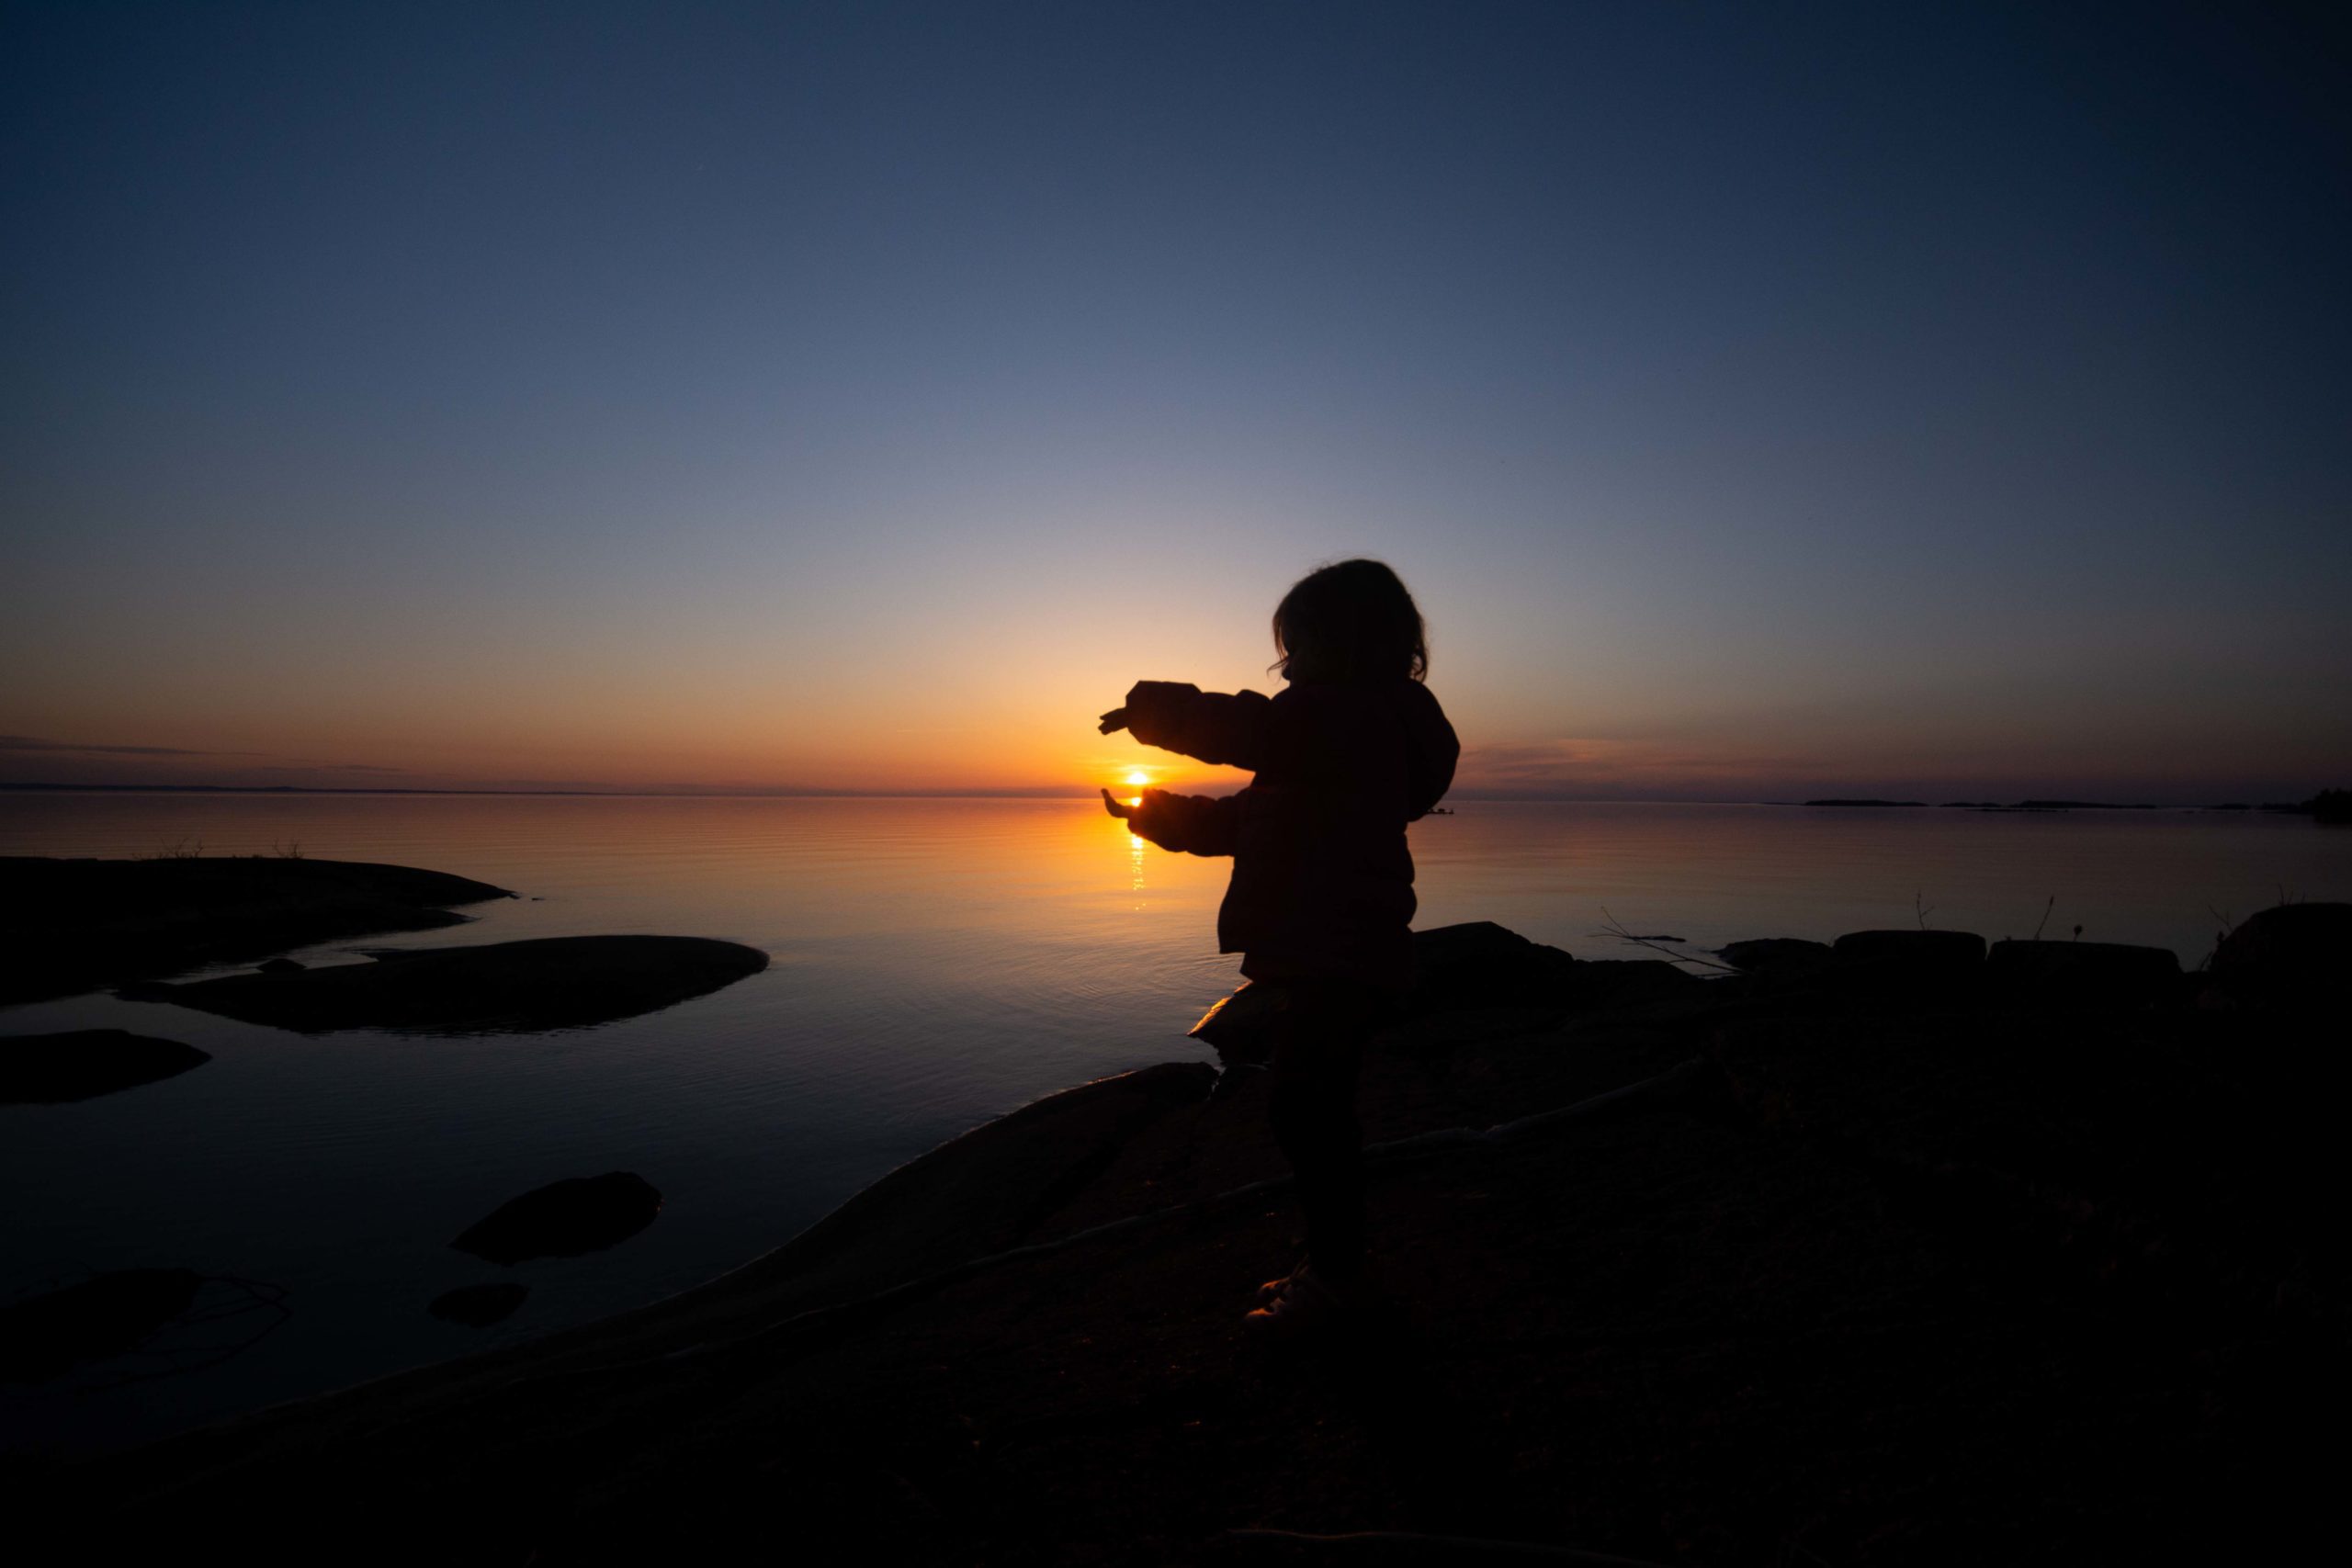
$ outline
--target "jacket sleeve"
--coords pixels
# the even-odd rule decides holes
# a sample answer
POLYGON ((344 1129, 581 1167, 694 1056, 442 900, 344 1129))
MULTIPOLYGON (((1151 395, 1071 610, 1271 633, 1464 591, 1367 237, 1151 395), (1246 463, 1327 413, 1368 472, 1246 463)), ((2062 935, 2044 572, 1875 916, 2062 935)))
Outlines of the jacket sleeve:
POLYGON ((1452 726, 1433 702, 1430 705, 1432 719, 1409 764, 1410 817, 1415 819, 1426 815, 1445 795, 1453 782, 1460 752, 1459 740, 1452 726))
POLYGON ((1231 694, 1207 694, 1189 683, 1142 681, 1134 686, 1126 697, 1127 728, 1140 741, 1209 762, 1255 771, 1261 768, 1272 699, 1249 690, 1231 694))
POLYGON ((1167 850, 1206 856, 1234 854, 1241 807, 1238 795, 1220 798, 1177 795, 1156 789, 1144 791, 1141 804, 1128 818, 1130 831, 1167 850))

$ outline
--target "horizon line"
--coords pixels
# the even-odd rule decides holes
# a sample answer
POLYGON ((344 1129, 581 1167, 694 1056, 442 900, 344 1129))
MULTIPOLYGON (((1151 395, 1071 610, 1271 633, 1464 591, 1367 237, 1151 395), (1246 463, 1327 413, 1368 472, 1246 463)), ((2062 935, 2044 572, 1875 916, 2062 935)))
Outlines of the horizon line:
MULTIPOLYGON (((1092 799, 1095 790, 1077 787, 887 789, 827 789, 788 786, 733 789, 707 788, 349 786, 0 781, 0 793, 128 793, 338 795, 495 796, 577 798, 839 799, 1092 799)), ((1986 804, 2011 807, 2050 797, 2026 796, 2016 802, 1960 801, 1920 802, 1818 795, 1810 800, 1727 796, 1596 796, 1474 788, 1448 793, 1444 800, 1491 804, 1722 805, 1913 809, 1983 808, 1986 804)), ((2098 802, 2070 800, 2064 804, 2077 809, 2186 810, 2245 810, 2301 805, 2301 801, 2210 802, 2098 802)))

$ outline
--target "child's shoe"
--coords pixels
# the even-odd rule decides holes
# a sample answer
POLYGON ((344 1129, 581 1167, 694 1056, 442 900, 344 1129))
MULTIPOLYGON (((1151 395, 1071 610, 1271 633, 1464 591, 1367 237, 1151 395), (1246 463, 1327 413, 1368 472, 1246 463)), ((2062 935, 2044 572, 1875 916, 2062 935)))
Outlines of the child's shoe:
POLYGON ((1355 1318, 1371 1302, 1370 1287, 1363 1279, 1335 1283, 1304 1264, 1285 1280, 1271 1281, 1260 1289, 1261 1304, 1245 1315, 1245 1325, 1252 1332, 1270 1337, 1285 1337, 1295 1334, 1326 1331, 1355 1318))
POLYGON ((1264 1282, 1257 1289, 1253 1304, 1257 1307, 1266 1307, 1285 1293, 1294 1280, 1307 1269, 1307 1261, 1303 1258, 1288 1274, 1264 1282))

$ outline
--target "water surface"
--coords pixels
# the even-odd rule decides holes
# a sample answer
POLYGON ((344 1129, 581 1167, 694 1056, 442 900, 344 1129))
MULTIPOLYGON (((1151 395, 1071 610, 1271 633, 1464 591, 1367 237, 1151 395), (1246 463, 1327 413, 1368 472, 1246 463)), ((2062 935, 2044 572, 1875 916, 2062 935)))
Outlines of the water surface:
MULTIPOLYGON (((734 939, 773 955, 765 974, 656 1015, 559 1034, 437 1041, 352 1031, 314 1039, 156 1004, 91 995, 0 1010, 0 1033, 110 1025, 190 1042, 216 1059, 167 1082, 74 1106, 0 1108, 0 1299, 116 1267, 177 1266, 285 1287, 290 1316, 271 1335, 221 1365, 112 1386, 0 1391, 0 1448, 68 1449, 126 1440, 590 1319, 695 1284, 775 1246, 891 1168, 988 1118, 1071 1083, 1153 1062, 1200 1056, 1182 1032, 1237 978, 1212 935, 1225 865, 1142 846, 1089 802, 40 794, 0 795, 0 854, 300 853, 429 866, 517 890, 463 928, 295 951, 303 962, 350 962, 352 947, 417 947, 577 933, 661 932, 734 939), (506 1198, 560 1177, 636 1169, 666 1194, 655 1225, 610 1253, 500 1269, 447 1248, 449 1238, 506 1198), (424 1303, 450 1286, 512 1277, 533 1290, 518 1314, 490 1331, 438 1323, 424 1303)), ((1634 956, 1596 932, 1607 920, 1709 949, 1730 940, 1930 922, 1998 936, 2044 934, 2169 945, 2192 965, 2209 950, 2217 923, 2287 897, 2352 898, 2352 834, 2290 818, 2099 811, 2055 817, 1747 807, 1465 803, 1413 829, 1425 925, 1490 919, 1585 956, 1634 956)))

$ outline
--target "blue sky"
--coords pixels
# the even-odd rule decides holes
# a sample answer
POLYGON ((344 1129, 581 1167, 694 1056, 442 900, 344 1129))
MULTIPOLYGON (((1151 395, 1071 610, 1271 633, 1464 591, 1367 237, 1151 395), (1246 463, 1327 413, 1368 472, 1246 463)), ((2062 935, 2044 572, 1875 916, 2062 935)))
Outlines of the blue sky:
POLYGON ((2342 27, 2259 7, 1825 6, 9 6, 0 62, 6 364, 0 400, 0 778, 759 787, 1081 788, 1121 761, 1090 723, 1137 676, 1264 684, 1266 613, 1291 578, 1339 554, 1383 555, 1421 594, 1472 785, 1570 795, 1749 796, 1834 792, 2294 795, 2352 777, 2352 123, 2342 27))

